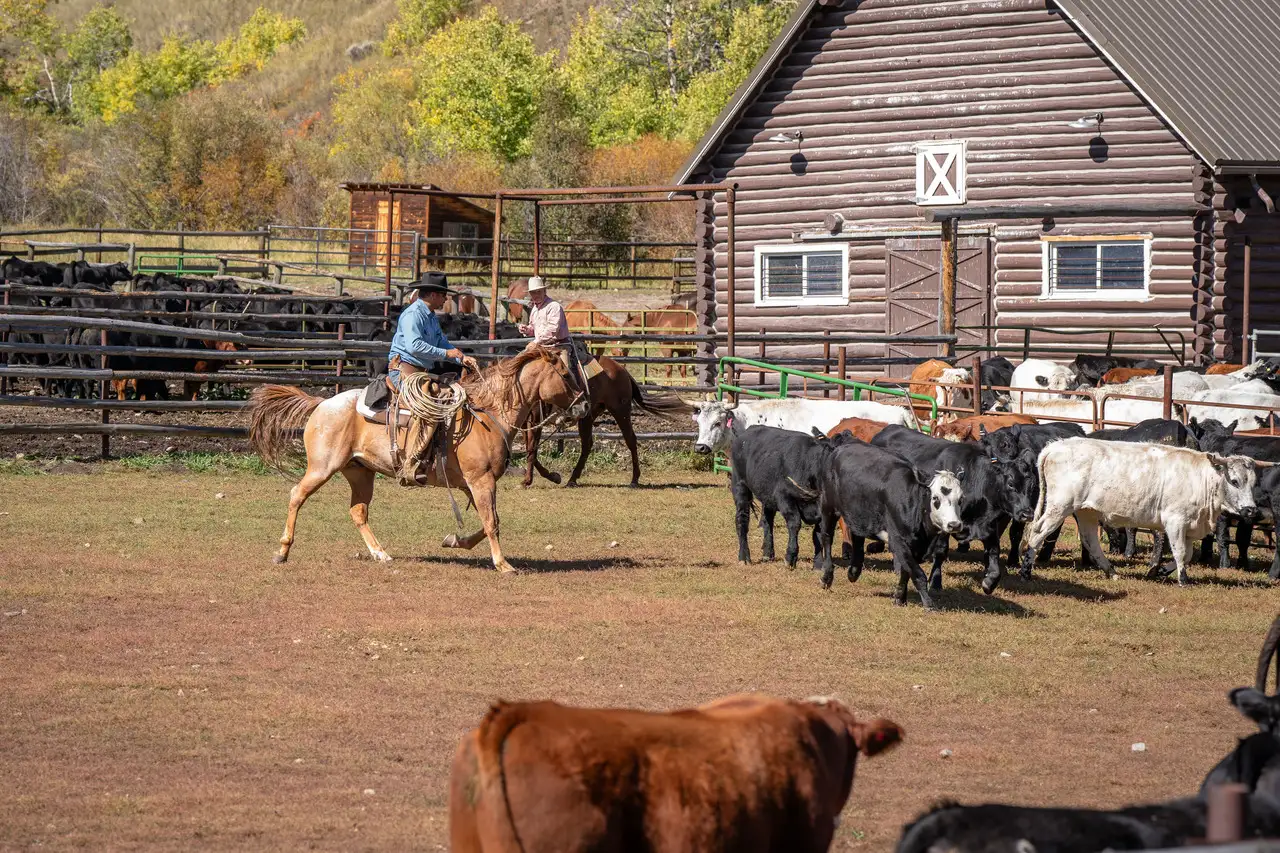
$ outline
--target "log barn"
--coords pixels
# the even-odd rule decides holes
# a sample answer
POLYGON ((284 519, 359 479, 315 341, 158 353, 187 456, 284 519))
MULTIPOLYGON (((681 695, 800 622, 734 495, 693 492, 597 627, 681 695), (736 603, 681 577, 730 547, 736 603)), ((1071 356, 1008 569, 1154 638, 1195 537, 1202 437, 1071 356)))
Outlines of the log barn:
MULTIPOLYGON (((734 257, 727 257, 727 194, 704 194, 698 206, 699 315, 706 328, 727 329, 726 265, 734 264, 737 330, 935 334, 946 330, 940 307, 944 229, 953 229, 956 332, 963 344, 1021 346, 1027 327, 1093 331, 1071 339, 1036 331, 1032 341, 1084 350, 1104 347, 1111 329, 1117 343, 1163 347, 1153 328, 1184 342, 1187 360, 1241 360, 1243 329, 1280 329, 1280 85, 1280 59, 1266 46, 1280 43, 1275 0, 852 0, 804 0, 684 165, 675 183, 736 183, 734 257), (1251 299, 1246 309, 1246 255, 1251 299)), ((875 358, 932 353, 934 349, 867 343, 849 354, 875 358)), ((1259 341, 1259 349, 1280 350, 1278 338, 1259 341)))
POLYGON ((451 195, 432 184, 348 183, 340 185, 349 192, 349 265, 385 269, 387 253, 387 229, 392 230, 391 253, 394 268, 412 269, 415 254, 419 257, 421 267, 443 268, 447 261, 465 262, 471 258, 485 259, 491 256, 494 219, 493 212, 466 199, 451 195))

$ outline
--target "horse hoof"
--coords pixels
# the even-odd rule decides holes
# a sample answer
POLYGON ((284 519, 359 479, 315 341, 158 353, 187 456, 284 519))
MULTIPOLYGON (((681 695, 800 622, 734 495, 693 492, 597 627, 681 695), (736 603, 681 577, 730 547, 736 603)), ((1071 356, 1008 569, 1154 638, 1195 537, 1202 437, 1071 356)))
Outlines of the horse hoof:
POLYGON ((507 575, 511 575, 518 574, 518 570, 514 567, 505 561, 496 565, 495 567, 500 574, 507 575))
POLYGON ((562 478, 560 474, 553 472, 547 473, 546 479, 553 484, 558 485, 562 482, 562 478))
POLYGON ((277 554, 273 556, 272 560, 274 564, 283 564, 288 560, 286 555, 277 554))
POLYGON ((443 538, 441 545, 445 548, 456 548, 460 547, 458 538, 455 533, 450 533, 443 538))
POLYGON ((994 578, 984 578, 981 584, 982 591, 987 595, 992 595, 998 584, 998 579, 994 578))
POLYGON ((389 563, 393 561, 391 556, 385 552, 377 552, 372 555, 375 560, 382 563, 389 563))

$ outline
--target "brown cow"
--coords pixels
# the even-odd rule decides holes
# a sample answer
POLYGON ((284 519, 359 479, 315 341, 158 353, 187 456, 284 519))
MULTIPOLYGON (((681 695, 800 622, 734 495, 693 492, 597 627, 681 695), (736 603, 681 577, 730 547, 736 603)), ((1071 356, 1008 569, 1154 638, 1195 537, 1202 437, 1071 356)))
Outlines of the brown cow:
POLYGON ((478 728, 465 736, 452 764, 450 801, 450 842, 453 853, 491 853, 495 851, 702 851, 706 853, 828 850, 839 815, 851 792, 858 754, 873 756, 897 744, 903 736, 899 725, 883 719, 859 720, 842 702, 826 699, 795 701, 757 695, 738 695, 693 708, 664 714, 625 709, 582 709, 546 702, 493 705, 478 728))
POLYGON ((951 423, 938 425, 931 434, 935 437, 959 442, 966 441, 978 441, 981 437, 980 428, 988 432, 1017 424, 1027 425, 1037 423, 1034 417, 1022 414, 990 414, 959 419, 951 423))
POLYGON ((1240 364, 1224 363, 1217 363, 1208 367, 1205 371, 1205 375, 1224 375, 1234 373, 1243 369, 1244 365, 1240 364))
MULTIPOLYGON (((954 412, 943 411, 947 407, 959 407, 972 412, 972 393, 968 387, 949 387, 938 382, 958 384, 971 382, 971 372, 963 368, 956 368, 946 362, 934 359, 915 366, 910 377, 908 389, 910 393, 932 397, 938 401, 938 419, 952 419, 956 416, 954 412)), ((913 398, 911 405, 918 419, 923 422, 929 421, 931 414, 929 405, 913 398)))
POLYGON ((856 417, 849 417, 842 420, 825 433, 829 437, 833 437, 842 431, 848 431, 856 438, 868 443, 889 424, 856 417))
POLYGON ((1123 384, 1135 378, 1150 376, 1155 376, 1157 371, 1155 369, 1145 368, 1116 367, 1109 370, 1103 375, 1101 381, 1103 385, 1123 384))

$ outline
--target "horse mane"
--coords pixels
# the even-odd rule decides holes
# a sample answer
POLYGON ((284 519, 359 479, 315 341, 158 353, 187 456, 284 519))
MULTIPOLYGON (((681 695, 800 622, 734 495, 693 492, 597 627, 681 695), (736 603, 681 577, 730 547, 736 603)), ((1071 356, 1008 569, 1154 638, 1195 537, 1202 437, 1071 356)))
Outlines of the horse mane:
POLYGON ((478 374, 467 374, 458 383, 466 390, 470 403, 480 409, 502 408, 518 405, 517 382, 520 371, 531 362, 538 361, 554 363, 557 358, 555 351, 544 346, 523 351, 512 358, 499 360, 485 368, 478 374))

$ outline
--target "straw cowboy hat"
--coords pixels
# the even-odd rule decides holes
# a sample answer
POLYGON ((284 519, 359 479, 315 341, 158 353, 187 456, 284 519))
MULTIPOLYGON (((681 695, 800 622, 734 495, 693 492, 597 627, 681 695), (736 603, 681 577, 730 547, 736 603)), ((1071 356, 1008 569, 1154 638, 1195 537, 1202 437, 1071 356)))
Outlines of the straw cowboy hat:
POLYGON ((539 291, 548 289, 543 277, 534 275, 529 278, 527 287, 529 292, 539 291))

